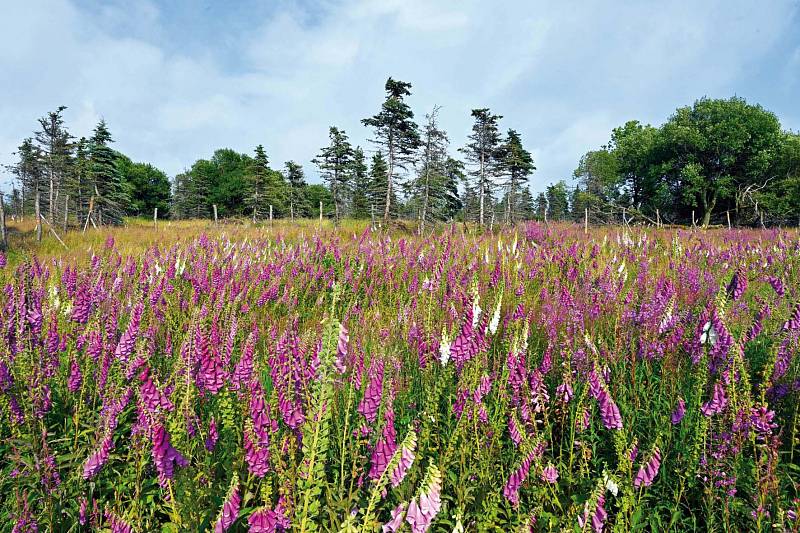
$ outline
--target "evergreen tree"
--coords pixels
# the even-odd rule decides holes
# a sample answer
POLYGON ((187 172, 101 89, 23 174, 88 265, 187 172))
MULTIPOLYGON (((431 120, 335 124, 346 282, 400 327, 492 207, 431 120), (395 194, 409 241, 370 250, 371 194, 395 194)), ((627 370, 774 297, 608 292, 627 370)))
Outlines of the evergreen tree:
POLYGON ((547 220, 548 214, 548 203, 547 198, 544 192, 539 192, 534 202, 534 207, 535 215, 538 220, 547 220))
POLYGON ((461 149, 468 161, 473 165, 473 169, 470 173, 475 179, 474 188, 478 198, 478 221, 482 227, 486 221, 487 206, 492 203, 492 192, 493 180, 501 169, 502 156, 501 145, 501 139, 498 123, 502 116, 491 114, 488 108, 471 110, 474 122, 467 146, 461 149))
POLYGON ((247 204, 252 213, 252 220, 254 224, 258 219, 262 218, 267 211, 267 196, 266 192, 269 172, 268 159, 262 145, 258 145, 255 150, 255 156, 250 167, 249 184, 249 192, 247 200, 247 204))
POLYGON ((356 147, 354 151, 351 166, 352 195, 351 206, 351 217, 358 219, 366 219, 370 217, 370 181, 365 157, 361 147, 356 147))
POLYGON ((39 119, 40 130, 35 133, 35 137, 41 159, 41 167, 48 186, 47 189, 48 193, 45 197, 46 208, 49 222, 54 225, 58 210, 58 198, 61 188, 64 184, 70 167, 73 147, 71 136, 64 125, 63 113, 67 106, 59 106, 56 110, 39 119))
POLYGON ((549 220, 559 221, 567 219, 570 213, 569 208, 569 198, 566 183, 562 180, 555 184, 551 184, 547 188, 546 192, 549 220))
POLYGON ((109 145, 113 140, 104 120, 101 120, 95 128, 89 144, 89 159, 90 181, 94 191, 95 198, 94 205, 96 220, 99 224, 106 224, 117 225, 122 223, 124 214, 129 201, 123 188, 121 174, 117 165, 117 154, 109 145))
POLYGON ((285 177, 287 185, 287 201, 289 205, 290 217, 293 221, 295 217, 307 217, 310 213, 310 208, 305 194, 306 185, 305 178, 302 166, 292 160, 285 163, 285 177))
POLYGON ((390 76, 385 84, 386 98, 379 113, 372 117, 361 120, 363 124, 374 129, 375 137, 372 141, 386 154, 387 161, 386 184, 384 194, 384 211, 383 216, 385 221, 389 219, 395 192, 394 182, 398 169, 405 169, 412 160, 420 141, 418 127, 413 120, 414 114, 403 98, 410 95, 411 83, 393 80, 390 76))
POLYGON ((434 107, 431 113, 427 114, 421 138, 418 172, 411 191, 411 200, 416 207, 420 233, 424 232, 426 223, 444 220, 448 210, 448 195, 452 191, 448 190, 449 183, 446 166, 448 162, 447 150, 449 141, 446 133, 439 127, 437 118, 439 107, 434 107))
POLYGON ((536 169, 531 154, 522 146, 521 137, 515 130, 509 129, 507 135, 507 139, 502 148, 502 165, 503 171, 507 176, 505 206, 505 221, 510 224, 515 223, 522 210, 519 195, 522 188, 527 189, 526 185, 530 175, 536 169))
MULTIPOLYGON (((370 168, 369 181, 370 215, 371 217, 386 210, 386 200, 385 191, 387 190, 388 176, 388 165, 384 155, 380 151, 373 155, 370 168)), ((397 206, 397 199, 395 191, 392 191, 389 205, 397 206)))
POLYGON ((332 126, 329 130, 330 145, 323 147, 318 155, 313 161, 319 167, 320 173, 330 188, 334 206, 334 221, 336 225, 346 212, 351 183, 351 169, 353 158, 353 150, 344 131, 332 126))
POLYGON ((22 142, 17 151, 18 161, 12 168, 12 172, 17 176, 22 188, 22 202, 24 208, 24 200, 26 196, 33 201, 34 216, 36 217, 36 232, 37 240, 41 242, 42 230, 40 215, 41 213, 41 196, 44 186, 44 176, 42 166, 42 159, 40 150, 33 142, 32 138, 27 138, 22 142))

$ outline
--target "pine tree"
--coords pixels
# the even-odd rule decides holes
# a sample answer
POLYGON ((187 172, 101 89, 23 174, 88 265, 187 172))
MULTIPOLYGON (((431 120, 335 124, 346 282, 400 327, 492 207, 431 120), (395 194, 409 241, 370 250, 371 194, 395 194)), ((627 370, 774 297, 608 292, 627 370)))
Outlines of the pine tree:
POLYGON ((388 220, 391 212, 393 199, 396 193, 394 183, 398 169, 405 170, 408 164, 412 162, 414 153, 419 145, 420 139, 417 125, 413 121, 414 114, 403 98, 410 95, 411 83, 393 80, 390 76, 385 84, 386 98, 379 113, 372 117, 361 120, 363 125, 374 128, 375 138, 371 141, 379 146, 386 155, 387 160, 386 183, 384 194, 384 221, 388 220))
POLYGON ((117 154, 109 145, 113 140, 105 122, 102 118, 95 128, 89 143, 89 175, 95 198, 94 204, 96 219, 101 225, 106 224, 117 225, 122 223, 124 214, 127 208, 128 199, 123 188, 121 174, 117 166, 117 154))
POLYGON ((293 161, 287 161, 285 164, 285 177, 287 185, 287 200, 289 204, 290 216, 293 221, 295 217, 305 217, 309 216, 310 211, 305 192, 306 185, 304 173, 301 165, 293 161))
POLYGON ((492 190, 493 180, 498 174, 501 168, 502 157, 501 146, 501 137, 499 131, 498 123, 502 116, 491 114, 489 108, 473 109, 471 115, 475 119, 467 146, 461 149, 467 159, 474 167, 470 173, 474 178, 476 182, 474 186, 478 199, 478 221, 481 226, 485 225, 485 215, 488 211, 487 207, 492 203, 492 190))
POLYGON ((522 146, 521 137, 514 129, 508 129, 507 139, 502 148, 502 168, 507 177, 506 187, 505 216, 506 223, 511 224, 515 223, 522 210, 519 200, 520 191, 526 184, 531 173, 536 169, 531 154, 522 146))
POLYGON ((323 147, 318 155, 313 161, 318 166, 323 179, 327 182, 333 198, 334 206, 334 221, 336 225, 346 212, 351 182, 351 168, 353 157, 353 150, 344 131, 332 126, 329 130, 330 145, 323 147))
POLYGON ((352 197, 351 204, 351 217, 358 219, 366 219, 370 217, 370 181, 368 173, 368 169, 363 151, 360 147, 356 147, 353 153, 353 159, 351 165, 352 197))

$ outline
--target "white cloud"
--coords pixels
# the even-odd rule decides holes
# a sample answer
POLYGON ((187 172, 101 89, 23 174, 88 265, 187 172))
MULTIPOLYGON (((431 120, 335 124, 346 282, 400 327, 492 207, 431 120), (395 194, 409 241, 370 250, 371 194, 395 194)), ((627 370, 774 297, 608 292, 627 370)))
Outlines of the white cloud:
MULTIPOLYGON (((581 154, 607 141, 610 128, 632 118, 659 123, 675 108, 705 94, 715 96, 744 95, 764 79, 749 79, 750 69, 791 34, 798 7, 792 0, 772 4, 770 10, 749 2, 672 2, 655 5, 592 1, 580 4, 519 1, 508 2, 397 0, 347 0, 320 3, 305 8, 279 3, 271 14, 242 22, 247 32, 185 28, 180 39, 168 39, 176 28, 175 14, 148 0, 114 2, 90 14, 66 0, 54 0, 7 6, 0 22, 0 124, 0 163, 9 163, 15 146, 36 127, 36 118, 61 104, 68 105, 67 120, 75 135, 87 135, 99 117, 106 118, 120 148, 135 159, 151 161, 173 175, 221 146, 246 151, 263 142, 276 168, 289 159, 298 160, 313 174, 310 160, 327 139, 328 126, 335 124, 345 129, 354 141, 363 144, 369 136, 359 120, 376 112, 383 95, 383 83, 388 75, 414 83, 411 102, 419 118, 435 104, 443 105, 442 124, 451 132, 454 151, 469 133, 471 107, 488 107, 505 117, 501 126, 518 130, 537 157, 536 189, 547 181, 568 178, 581 154)), ((795 36, 792 50, 800 47, 795 36)))

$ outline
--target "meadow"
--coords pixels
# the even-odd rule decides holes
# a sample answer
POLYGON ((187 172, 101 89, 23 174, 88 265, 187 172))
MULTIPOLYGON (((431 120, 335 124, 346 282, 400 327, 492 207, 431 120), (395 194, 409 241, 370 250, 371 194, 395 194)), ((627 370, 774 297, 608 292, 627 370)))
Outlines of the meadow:
POLYGON ((368 225, 347 221, 338 228, 313 222, 214 226, 205 222, 147 224, 131 221, 127 227, 66 233, 65 248, 51 237, 37 244, 25 223, 11 227, 12 251, 0 256, 0 531, 253 531, 436 532, 493 531, 798 531, 800 469, 798 427, 800 316, 800 234, 794 230, 709 230, 602 227, 531 223, 480 234, 456 224, 422 237, 404 230, 370 231, 368 225))

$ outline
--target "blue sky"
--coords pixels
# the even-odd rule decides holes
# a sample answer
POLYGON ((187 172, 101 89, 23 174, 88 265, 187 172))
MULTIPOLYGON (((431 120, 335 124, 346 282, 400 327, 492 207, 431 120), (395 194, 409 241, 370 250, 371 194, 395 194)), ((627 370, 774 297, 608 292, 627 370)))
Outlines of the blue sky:
POLYGON ((539 167, 531 180, 534 190, 559 179, 569 179, 580 155, 607 142, 611 128, 633 119, 660 125, 677 106, 691 104, 697 97, 741 96, 776 113, 786 129, 800 130, 800 0, 750 1, 589 1, 585 2, 378 0, 236 2, 127 0, 117 1, 65 0, 14 2, 4 1, 0 29, 0 164, 12 162, 14 148, 37 127, 36 119, 61 104, 68 106, 65 117, 74 135, 87 135, 98 119, 104 117, 117 141, 116 147, 136 160, 152 162, 172 176, 221 146, 249 152, 257 144, 264 144, 275 168, 290 158, 304 164, 310 176, 315 175, 310 160, 326 142, 329 125, 343 127, 355 143, 368 147, 369 132, 359 124, 379 107, 388 75, 414 84, 410 101, 419 119, 435 105, 442 105, 441 122, 450 134, 452 152, 465 143, 472 108, 486 107, 503 116, 501 127, 518 129, 539 167))

